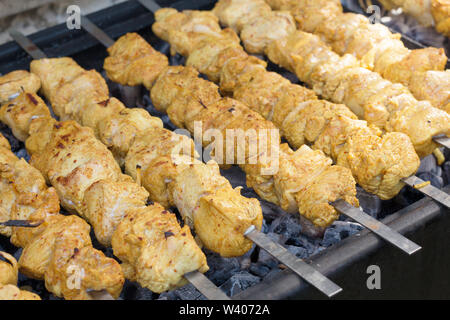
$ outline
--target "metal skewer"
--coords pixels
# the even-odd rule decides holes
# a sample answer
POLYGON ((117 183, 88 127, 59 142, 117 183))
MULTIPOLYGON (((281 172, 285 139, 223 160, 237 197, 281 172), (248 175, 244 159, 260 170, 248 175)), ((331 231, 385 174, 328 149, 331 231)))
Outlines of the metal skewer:
POLYGON ((434 141, 443 147, 450 149, 450 137, 444 136, 437 136, 433 138, 434 141))
MULTIPOLYGON (((215 300, 218 296, 222 300, 229 300, 231 299, 227 296, 207 278, 204 275, 197 271, 194 271, 189 275, 184 277, 195 286, 203 295, 210 300, 215 300), (199 275, 194 276, 195 273, 198 273, 199 275)), ((11 37, 28 53, 35 59, 41 59, 48 57, 32 43, 31 40, 18 31, 16 30, 11 30, 10 33, 11 37), (33 50, 27 51, 22 45, 29 47, 34 46, 37 50, 33 50), (34 56, 35 52, 38 55, 34 56)), ((112 297, 106 298, 110 294, 105 291, 97 292, 93 291, 89 293, 93 298, 100 300, 114 300, 112 297)), ((115 42, 101 30, 99 28, 96 27, 88 29, 96 33, 99 32, 102 34, 103 40, 106 40, 104 44, 109 42, 113 44, 115 42)), ((82 20, 84 24, 88 20, 92 27, 92 22, 90 22, 88 18, 84 17, 82 20)))
POLYGON ((19 220, 7 220, 9 221, 0 222, 0 225, 7 227, 17 227, 34 228, 40 226, 43 222, 44 221, 39 221, 19 220))

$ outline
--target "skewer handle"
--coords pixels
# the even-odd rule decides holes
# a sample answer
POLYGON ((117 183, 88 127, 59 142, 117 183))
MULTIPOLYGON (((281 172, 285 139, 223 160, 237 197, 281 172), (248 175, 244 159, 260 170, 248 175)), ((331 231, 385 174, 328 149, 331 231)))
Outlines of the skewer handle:
POLYGON ((146 8, 153 13, 162 8, 154 1, 152 0, 137 0, 138 2, 146 8))
POLYGON ((204 274, 197 271, 193 271, 186 274, 184 276, 189 282, 207 298, 210 300, 231 300, 224 292, 213 284, 204 274))
POLYGON ((0 222, 0 225, 7 227, 17 227, 34 228, 39 226, 44 222, 42 221, 34 221, 34 222, 27 220, 7 220, 9 221, 0 222))
POLYGON ((450 149, 450 138, 446 136, 437 136, 433 138, 434 141, 439 144, 443 147, 450 149))
POLYGON ((422 248, 416 244, 399 233, 367 214, 362 211, 358 208, 354 207, 343 200, 339 200, 332 203, 331 204, 335 207, 337 211, 349 217, 362 225, 386 241, 397 247, 409 255, 413 254, 422 248))
POLYGON ((92 35, 107 48, 111 47, 114 43, 114 40, 110 37, 102 30, 93 23, 92 23, 90 19, 85 16, 81 16, 81 23, 82 27, 92 35))
POLYGON ((416 186, 422 185, 426 182, 425 181, 416 176, 412 176, 407 178, 402 179, 403 182, 421 192, 436 201, 448 208, 450 208, 450 195, 435 187, 429 184, 419 188, 416 188, 416 186))
POLYGON ((279 244, 272 241, 269 237, 252 226, 246 231, 245 236, 247 237, 293 271, 306 281, 329 297, 332 297, 342 291, 342 288, 337 285, 307 263, 304 261, 298 258, 279 244))
POLYGON ((47 58, 47 55, 36 46, 29 38, 25 36, 20 32, 14 29, 10 29, 9 32, 10 36, 30 55, 33 59, 42 59, 47 58))

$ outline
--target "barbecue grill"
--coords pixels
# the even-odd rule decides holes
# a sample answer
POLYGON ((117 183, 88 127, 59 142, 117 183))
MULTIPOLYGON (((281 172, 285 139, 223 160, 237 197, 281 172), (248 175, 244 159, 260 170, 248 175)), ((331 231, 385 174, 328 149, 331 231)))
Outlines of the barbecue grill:
MULTIPOLYGON (((338 298, 409 298, 430 297, 437 298, 448 297, 450 293, 450 280, 445 267, 450 260, 450 253, 445 248, 450 222, 447 209, 410 188, 405 188, 395 199, 383 202, 361 190, 358 196, 364 210, 423 247, 419 253, 409 256, 388 245, 374 234, 346 218, 342 218, 326 231, 323 239, 315 239, 302 234, 300 221, 271 204, 261 200, 265 217, 264 231, 274 240, 284 244, 291 252, 308 261, 318 270, 343 287, 344 291, 338 298), (369 290, 366 285, 367 269, 371 265, 378 265, 382 271, 382 290, 369 290)), ((212 281, 235 299, 321 298, 317 291, 287 268, 257 247, 243 257, 224 259, 208 251, 207 256, 211 270, 206 274, 212 281)), ((86 69, 94 68, 101 72, 106 52, 99 42, 83 30, 68 30, 65 25, 60 25, 30 36, 31 40, 50 57, 71 56, 86 69)), ((128 32, 138 32, 158 50, 168 54, 169 46, 152 34, 150 27, 154 21, 153 14, 136 1, 129 1, 92 14, 87 17, 110 36, 116 38, 128 32)), ((121 296, 124 299, 203 299, 202 295, 190 285, 174 291, 158 295, 127 281, 121 296)), ((450 186, 444 187, 450 183, 450 154, 446 149, 446 162, 441 166, 437 166, 433 157, 429 156, 423 160, 418 176, 449 193, 450 186)), ((31 58, 16 42, 0 45, 0 70, 2 74, 19 69, 28 69, 31 58)), ((179 10, 190 9, 211 9, 215 1, 157 1, 162 6, 171 6, 179 10)), ((18 286, 28 286, 44 298, 53 299, 52 295, 46 292, 41 282, 22 277, 18 286)), ((154 115, 161 116, 166 127, 173 130, 174 126, 167 117, 160 114, 153 108, 147 93, 143 93, 139 103, 154 115)), ((233 168, 222 172, 235 186, 245 186, 245 176, 240 169, 233 168)), ((1 132, 10 139, 14 151, 20 156, 27 156, 22 144, 14 138, 6 127, 2 127, 1 132)), ((0 237, 0 249, 20 255, 20 251, 10 245, 8 239, 0 237)), ((421 45, 409 35, 403 39, 408 48, 416 48, 421 45)), ((293 79, 293 75, 269 63, 269 68, 293 79)), ((171 58, 171 64, 182 64, 182 57, 176 56, 171 58)), ((251 189, 244 188, 244 196, 257 197, 251 189)), ((113 94, 120 96, 122 92, 118 87, 111 84, 113 94)), ((356 10, 355 2, 347 1, 347 10, 356 10)), ((112 257, 112 250, 96 245, 112 257)))

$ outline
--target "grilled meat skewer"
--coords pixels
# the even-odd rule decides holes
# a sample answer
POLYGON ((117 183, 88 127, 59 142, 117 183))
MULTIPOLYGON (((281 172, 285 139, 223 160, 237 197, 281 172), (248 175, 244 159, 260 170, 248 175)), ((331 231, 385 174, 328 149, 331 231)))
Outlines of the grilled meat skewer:
POLYGON ((75 216, 66 216, 59 214, 59 200, 54 188, 47 188, 44 178, 39 172, 22 159, 20 160, 11 152, 9 144, 4 137, 0 135, 0 211, 2 220, 17 219, 24 219, 32 221, 44 220, 41 225, 35 228, 22 228, 0 227, 0 233, 11 238, 13 244, 24 249, 19 260, 20 271, 31 278, 45 280, 46 288, 55 295, 67 299, 91 299, 87 291, 92 289, 108 291, 113 297, 118 297, 124 281, 123 274, 118 263, 114 259, 108 258, 100 251, 93 249, 89 235, 90 226, 81 219, 75 216), (85 277, 80 278, 79 286, 70 287, 70 280, 73 275, 69 268, 83 272, 85 277))
MULTIPOLYGON (((443 49, 430 48, 410 50, 402 43, 400 34, 394 34, 385 26, 379 23, 374 24, 363 15, 351 13, 344 13, 339 0, 303 0, 299 1, 291 0, 266 0, 267 4, 277 10, 286 10, 294 16, 299 30, 316 34, 336 52, 341 55, 350 54, 357 58, 362 67, 378 73, 384 78, 394 83, 400 83, 409 89, 416 99, 430 101, 434 107, 450 112, 450 71, 445 70, 447 59, 443 49)), ((222 1, 218 2, 214 11, 220 17, 230 9, 231 4, 235 12, 240 12, 248 6, 247 1, 222 1)), ((266 14, 265 24, 267 28, 275 29, 279 28, 276 19, 272 18, 266 14)), ((256 22, 253 26, 256 34, 263 36, 260 25, 256 22)), ((248 2, 256 2, 261 4, 265 0, 252 0, 248 2)), ((242 19, 239 15, 235 13, 235 19, 242 19)), ((222 24, 227 22, 221 19, 222 24)), ((245 16, 244 21, 248 20, 245 16)))
POLYGON ((4 114, 21 115, 23 117, 13 117, 2 120, 18 131, 22 122, 11 122, 12 118, 21 119, 26 123, 30 123, 26 143, 27 150, 31 155, 30 163, 37 168, 57 191, 63 205, 66 209, 77 213, 91 223, 96 234, 105 244, 112 243, 113 250, 123 263, 122 267, 127 278, 137 281, 143 286, 155 292, 166 291, 187 283, 183 276, 187 272, 198 270, 204 272, 208 269, 205 257, 193 239, 188 227, 180 228, 175 217, 159 205, 146 206, 148 194, 143 188, 134 183, 130 177, 122 174, 120 168, 110 151, 95 138, 93 131, 89 128, 83 127, 72 121, 59 122, 49 116, 37 118, 34 113, 41 114, 40 108, 48 108, 39 96, 32 94, 33 99, 25 100, 20 97, 1 107, 11 109, 4 114), (31 103, 19 104, 19 101, 28 101, 31 103))
MULTIPOLYGON (((306 146, 294 153, 287 145, 283 145, 277 150, 280 142, 278 138, 273 147, 279 156, 279 169, 276 173, 264 175, 260 171, 265 168, 262 162, 250 164, 248 160, 239 166, 247 173, 247 185, 253 188, 262 198, 272 202, 293 213, 298 212, 300 206, 302 215, 321 228, 326 227, 339 216, 326 199, 342 198, 357 206, 353 181, 347 169, 331 165, 331 161, 318 151, 313 151, 306 146), (341 180, 335 179, 339 175, 341 180)), ((225 136, 226 130, 237 129, 260 131, 262 129, 276 130, 272 123, 263 119, 260 115, 234 99, 220 97, 217 86, 210 82, 199 78, 197 71, 190 67, 177 66, 168 68, 160 74, 153 86, 149 86, 152 100, 156 108, 167 113, 176 126, 188 129, 192 134, 195 130, 195 123, 202 123, 204 132, 209 129, 217 130, 225 136)), ((120 38, 109 50, 110 56, 105 61, 105 68, 109 77, 125 85, 135 81, 121 75, 132 75, 126 68, 117 68, 116 65, 137 65, 141 56, 135 57, 129 48, 140 48, 140 53, 147 49, 147 59, 157 54, 138 34, 128 34, 120 38)), ((238 163, 234 157, 237 153, 234 144, 232 153, 228 155, 225 145, 222 154, 227 155, 228 164, 238 163)), ((246 141, 246 151, 252 145, 258 145, 258 137, 255 141, 246 141)), ((203 142, 205 147, 212 142, 205 138, 203 142)), ((151 74, 151 79, 156 78, 151 74)))

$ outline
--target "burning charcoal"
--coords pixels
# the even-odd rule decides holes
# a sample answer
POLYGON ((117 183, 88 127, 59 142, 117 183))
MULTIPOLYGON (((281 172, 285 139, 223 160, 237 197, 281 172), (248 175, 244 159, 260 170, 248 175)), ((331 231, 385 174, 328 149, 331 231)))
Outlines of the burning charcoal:
POLYGON ((298 247, 304 248, 309 256, 316 253, 320 247, 320 242, 321 244, 322 239, 311 239, 301 234, 298 238, 289 240, 286 244, 298 247))
POLYGON ((232 296, 252 286, 257 283, 261 280, 260 278, 251 274, 246 271, 240 271, 234 275, 220 287, 228 296, 232 296))
POLYGON ((328 228, 325 232, 324 238, 322 242, 322 246, 327 247, 331 246, 348 237, 362 230, 363 228, 362 226, 356 223, 336 221, 332 226, 328 228))
POLYGON ((170 65, 176 66, 179 65, 184 65, 185 63, 185 58, 179 54, 177 53, 178 54, 169 57, 169 61, 170 65))
POLYGON ((404 187, 395 198, 395 200, 401 207, 405 207, 408 206, 422 198, 423 196, 420 192, 414 189, 409 187, 404 187))
POLYGON ((217 285, 221 285, 233 275, 237 271, 241 270, 241 264, 239 258, 224 258, 217 254, 212 252, 207 252, 207 258, 208 264, 210 268, 206 274, 209 279, 217 285))
POLYGON ((174 291, 175 296, 176 296, 182 300, 206 300, 206 299, 192 284, 188 284, 174 291))
POLYGON ((288 247, 287 245, 287 250, 299 258, 304 259, 308 257, 309 256, 308 252, 305 248, 301 247, 300 247, 289 245, 288 247))
POLYGON ((444 181, 444 185, 449 185, 450 183, 450 161, 446 161, 442 166, 443 172, 442 176, 444 181))
POLYGON ((299 219, 302 232, 304 234, 312 238, 322 238, 325 230, 325 228, 315 226, 311 221, 307 219, 300 215, 299 219))
MULTIPOLYGON (((260 249, 258 257, 258 262, 270 266, 277 264, 277 260, 272 257, 269 253, 262 249, 260 249)), ((286 242, 286 238, 282 235, 274 233, 269 232, 267 235, 273 241, 282 245, 286 242)))
POLYGON ((440 189, 444 186, 444 182, 442 177, 435 174, 431 172, 425 172, 417 175, 420 178, 425 181, 430 181, 431 185, 435 186, 436 188, 440 189))
POLYGON ((269 232, 280 234, 287 239, 296 238, 300 235, 301 229, 299 220, 296 216, 286 213, 274 220, 269 228, 269 232))
POLYGON ((261 278, 267 275, 271 270, 271 268, 264 264, 259 262, 255 263, 252 263, 249 269, 249 272, 261 278))
POLYGON ((25 159, 28 162, 30 159, 30 157, 25 148, 21 148, 23 149, 18 150, 16 154, 17 156, 17 157, 25 159))
POLYGON ((251 257, 256 247, 255 243, 250 250, 242 256, 237 258, 239 261, 241 266, 241 270, 247 269, 250 267, 251 263, 251 257))
POLYGON ((264 277, 264 281, 269 281, 271 280, 281 272, 281 269, 277 267, 278 268, 276 268, 272 270, 264 277))
POLYGON ((165 292, 160 294, 157 300, 180 300, 174 291, 168 291, 170 292, 165 292))
POLYGON ((437 165, 436 158, 433 156, 435 155, 429 155, 421 160, 421 163, 419 168, 417 172, 417 174, 423 173, 434 172, 436 169, 437 165))
POLYGON ((381 199, 377 196, 369 193, 367 192, 363 189, 359 187, 357 187, 357 197, 360 203, 361 208, 363 208, 364 212, 368 213, 370 215, 375 218, 377 218, 379 213, 380 213, 382 207, 382 203, 381 199))

